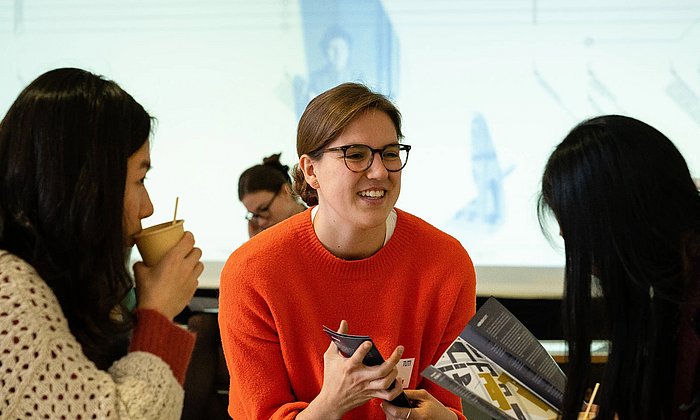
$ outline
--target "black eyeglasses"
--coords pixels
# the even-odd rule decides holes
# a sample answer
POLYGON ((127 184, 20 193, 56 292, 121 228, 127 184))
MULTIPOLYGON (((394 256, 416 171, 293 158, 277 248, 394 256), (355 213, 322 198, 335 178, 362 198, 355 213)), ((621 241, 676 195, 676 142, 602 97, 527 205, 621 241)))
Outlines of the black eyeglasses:
POLYGON ((245 216, 245 220, 252 221, 253 219, 266 218, 270 216, 269 211, 270 206, 271 206, 278 195, 283 188, 281 186, 274 194, 270 200, 267 204, 257 209, 257 212, 248 211, 245 216))
POLYGON ((321 153, 337 151, 342 151, 345 164, 347 168, 353 172, 363 172, 370 168, 373 162, 375 153, 379 153, 382 161, 387 171, 392 172, 397 172, 402 170, 406 164, 411 146, 403 144, 390 144, 380 149, 375 149, 363 144, 355 144, 329 148, 321 151, 321 153))

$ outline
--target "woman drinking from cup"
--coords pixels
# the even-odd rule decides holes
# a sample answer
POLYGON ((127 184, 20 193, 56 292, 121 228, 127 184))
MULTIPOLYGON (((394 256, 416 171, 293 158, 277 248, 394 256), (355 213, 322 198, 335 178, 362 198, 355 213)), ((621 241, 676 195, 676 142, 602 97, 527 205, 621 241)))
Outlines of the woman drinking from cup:
POLYGON ((187 233, 156 267, 135 264, 133 279, 125 264, 142 220, 154 211, 143 180, 150 166, 149 138, 152 119, 136 101, 115 83, 83 70, 66 68, 45 72, 22 91, 0 124, 0 333, 0 418, 126 418, 179 419, 183 398, 182 383, 195 338, 171 322, 190 300, 203 267, 191 233, 187 233), (135 282, 138 298, 135 312, 131 312, 126 299, 135 282))

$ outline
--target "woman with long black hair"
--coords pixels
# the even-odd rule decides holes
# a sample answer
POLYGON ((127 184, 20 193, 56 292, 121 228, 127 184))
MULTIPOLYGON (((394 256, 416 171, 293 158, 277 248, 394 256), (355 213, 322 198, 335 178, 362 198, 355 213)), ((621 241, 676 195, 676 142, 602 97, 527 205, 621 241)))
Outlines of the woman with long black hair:
POLYGON ((113 82, 83 70, 66 68, 45 72, 22 91, 0 124, 0 396, 0 418, 136 418, 179 419, 183 397, 182 384, 194 339, 191 334, 173 324, 172 319, 190 300, 202 271, 201 254, 189 232, 154 268, 135 263, 133 278, 125 265, 136 234, 141 230, 141 220, 154 211, 143 180, 150 166, 151 117, 130 95, 113 82), (133 313, 127 298, 135 283, 137 299, 133 313))
POLYGON ((633 118, 611 115, 591 119, 576 126, 557 147, 547 162, 543 177, 539 209, 540 222, 544 229, 549 215, 554 215, 565 244, 566 263, 565 276, 564 321, 569 347, 570 366, 564 401, 564 419, 576 418, 591 378, 590 345, 594 330, 599 329, 611 343, 597 402, 601 405, 597 418, 610 419, 677 419, 700 418, 700 321, 698 317, 700 272, 700 198, 684 158, 669 139, 653 127, 633 118), (602 320, 602 325, 593 325, 593 319, 602 320))

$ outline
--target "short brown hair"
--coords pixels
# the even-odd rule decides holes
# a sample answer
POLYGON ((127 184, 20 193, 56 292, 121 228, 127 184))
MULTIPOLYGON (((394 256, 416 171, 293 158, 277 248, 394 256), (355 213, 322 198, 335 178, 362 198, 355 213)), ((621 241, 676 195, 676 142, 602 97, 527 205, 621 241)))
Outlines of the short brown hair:
MULTIPOLYGON (((378 110, 387 114, 393 123, 399 140, 403 138, 401 127, 401 114, 394 104, 385 96, 371 90, 365 85, 358 83, 343 83, 315 97, 307 106, 299 121, 297 133, 297 153, 299 157, 305 154, 313 158, 317 158, 325 147, 338 137, 351 122, 359 115, 369 110, 378 110)), ((302 171, 297 164, 293 171, 293 187, 295 192, 310 206, 317 204, 318 200, 316 192, 306 181, 302 171)))

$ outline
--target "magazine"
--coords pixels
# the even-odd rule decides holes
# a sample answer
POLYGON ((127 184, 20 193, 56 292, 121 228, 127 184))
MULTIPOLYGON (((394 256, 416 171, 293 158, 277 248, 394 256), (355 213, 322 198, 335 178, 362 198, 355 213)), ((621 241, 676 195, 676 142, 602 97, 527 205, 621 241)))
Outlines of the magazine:
POLYGON ((420 373, 425 377, 462 398, 464 402, 473 406, 496 419, 511 420, 524 420, 557 419, 560 412, 566 380, 564 373, 554 360, 529 330, 492 296, 480 308, 464 330, 437 362, 420 373))
MULTIPOLYGON (((338 348, 341 354, 346 357, 351 357, 361 344, 368 340, 373 345, 363 360, 363 364, 367 366, 374 366, 382 364, 384 360, 370 337, 366 336, 345 334, 334 331, 324 325, 323 330, 327 333, 338 348)), ((409 408, 412 406, 404 391, 395 398, 389 402, 394 405, 409 408)), ((396 380, 389 388, 392 389, 396 384, 396 380)))

